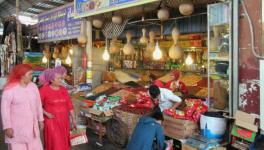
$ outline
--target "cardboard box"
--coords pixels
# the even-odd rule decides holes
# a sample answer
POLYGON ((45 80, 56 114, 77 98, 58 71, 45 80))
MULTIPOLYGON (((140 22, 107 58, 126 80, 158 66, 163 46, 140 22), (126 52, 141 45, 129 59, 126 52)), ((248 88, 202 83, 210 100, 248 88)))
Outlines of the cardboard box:
POLYGON ((175 129, 165 127, 164 130, 164 134, 169 137, 176 139, 185 139, 191 136, 196 134, 197 132, 197 130, 184 130, 186 131, 182 130, 173 130, 175 129))
POLYGON ((236 120, 235 123, 235 125, 239 126, 252 131, 257 132, 258 132, 258 127, 255 125, 244 122, 240 120, 236 120))
POLYGON ((187 126, 197 124, 193 121, 181 119, 177 119, 172 117, 165 114, 163 114, 164 120, 165 121, 173 123, 175 125, 183 126, 187 126))
MULTIPOLYGON (((180 130, 191 130, 198 129, 198 125, 194 123, 190 124, 178 124, 174 122, 169 120, 165 120, 163 123, 163 127, 164 126, 180 130)), ((178 120, 177 121, 178 123, 178 120)))
POLYGON ((256 117, 254 116, 241 111, 237 111, 235 115, 235 120, 236 118, 235 125, 236 125, 252 131, 257 132, 258 132, 258 126, 255 125, 255 123, 256 117))
POLYGON ((105 116, 108 117, 113 116, 113 111, 112 110, 104 111, 96 110, 92 108, 90 108, 89 111, 89 113, 93 114, 97 116, 103 116, 101 117, 105 116))
POLYGON ((244 112, 240 111, 236 111, 235 118, 237 120, 239 120, 249 124, 254 124, 255 122, 256 117, 254 117, 254 116, 244 112))
POLYGON ((200 150, 198 149, 193 147, 186 144, 182 144, 182 150, 200 150))
POLYGON ((256 132, 249 130, 239 127, 236 125, 234 125, 232 131, 232 135, 239 138, 243 139, 247 141, 252 142, 254 141, 256 136, 256 132))
POLYGON ((171 117, 163 113, 164 119, 162 126, 163 125, 165 135, 172 138, 177 139, 184 139, 196 134, 198 128, 197 123, 188 120, 178 119, 171 117))

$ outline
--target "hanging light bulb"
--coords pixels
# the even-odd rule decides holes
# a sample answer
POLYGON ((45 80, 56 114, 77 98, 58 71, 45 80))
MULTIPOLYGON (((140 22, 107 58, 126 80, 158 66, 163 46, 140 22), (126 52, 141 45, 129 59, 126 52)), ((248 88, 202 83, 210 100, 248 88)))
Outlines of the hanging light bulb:
POLYGON ((189 65, 193 64, 193 60, 190 54, 189 54, 186 59, 185 62, 188 66, 189 65))
POLYGON ((71 65, 72 61, 70 57, 70 55, 68 55, 66 59, 66 64, 71 65))
POLYGON ((110 58, 110 56, 108 52, 107 48, 106 46, 103 54, 103 60, 108 61, 110 58))
POLYGON ((158 60, 162 58, 162 53, 159 46, 158 42, 156 42, 155 51, 154 49, 153 56, 154 60, 158 60))
POLYGON ((108 43, 107 38, 105 44, 105 49, 103 55, 104 56, 102 56, 104 61, 109 61, 110 57, 110 55, 107 49, 108 43))
POLYGON ((73 55, 73 51, 72 46, 69 50, 70 55, 73 55))
POLYGON ((46 64, 48 61, 47 57, 44 55, 42 59, 42 62, 46 64))

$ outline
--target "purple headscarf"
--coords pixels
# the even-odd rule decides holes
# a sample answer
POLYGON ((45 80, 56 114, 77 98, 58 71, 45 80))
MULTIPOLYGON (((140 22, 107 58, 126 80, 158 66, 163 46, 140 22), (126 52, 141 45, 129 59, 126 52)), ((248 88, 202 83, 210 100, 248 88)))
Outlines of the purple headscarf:
POLYGON ((54 68, 56 72, 62 75, 67 74, 67 71, 65 67, 61 66, 58 66, 54 68))
POLYGON ((43 72, 39 77, 39 82, 43 85, 47 84, 55 79, 55 74, 58 73, 55 69, 47 69, 43 71, 43 72))

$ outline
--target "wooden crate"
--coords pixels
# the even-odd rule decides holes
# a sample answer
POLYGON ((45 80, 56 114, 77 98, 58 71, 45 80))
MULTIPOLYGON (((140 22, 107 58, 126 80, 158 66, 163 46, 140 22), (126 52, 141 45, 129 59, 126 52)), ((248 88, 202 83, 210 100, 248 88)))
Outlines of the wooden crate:
POLYGON ((142 115, 135 114, 128 112, 123 111, 118 109, 114 109, 115 118, 116 117, 120 119, 127 125, 128 129, 128 135, 132 135, 133 131, 137 124, 139 119, 141 116, 142 115))

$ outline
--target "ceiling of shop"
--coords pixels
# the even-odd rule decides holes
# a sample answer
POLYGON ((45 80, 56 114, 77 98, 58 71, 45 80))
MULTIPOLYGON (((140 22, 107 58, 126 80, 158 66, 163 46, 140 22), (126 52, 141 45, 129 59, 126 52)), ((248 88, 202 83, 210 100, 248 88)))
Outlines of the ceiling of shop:
MULTIPOLYGON (((92 17, 90 18, 97 19, 102 19, 102 17, 106 20, 111 18, 114 15, 120 15, 126 18, 134 18, 138 16, 142 16, 142 14, 147 15, 145 14, 152 13, 158 10, 159 8, 164 6, 168 8, 174 8, 172 9, 179 8, 179 5, 187 1, 188 0, 162 0, 157 2, 156 2, 140 6, 129 8, 119 10, 114 12, 110 12, 98 15, 92 17)), ((224 0, 191 0, 191 1, 194 5, 195 8, 199 8, 202 7, 206 8, 207 4, 209 4, 216 3, 220 1, 226 1, 224 0)))
MULTIPOLYGON (((19 0, 20 2, 20 14, 22 15, 31 16, 35 16, 42 12, 46 11, 51 9, 65 4, 69 2, 71 2, 74 0, 19 0)), ((0 18, 5 18, 12 15, 16 13, 15 9, 16 5, 16 0, 0 0, 0 18)))
MULTIPOLYGON (((40 13, 46 11, 73 1, 74 0, 19 0, 20 2, 20 14, 23 15, 32 16, 36 16, 40 13)), ((15 14, 15 12, 16 0, 0 0, 0 19, 5 18, 14 14, 15 14)), ((143 12, 148 12, 154 9, 157 9, 159 3, 149 4, 146 6, 144 6, 144 9, 137 7, 137 9, 133 9, 133 11, 119 11, 119 13, 124 14, 122 15, 126 14, 126 16, 130 16, 136 13, 140 14, 143 12)), ((167 6, 176 8, 182 3, 187 0, 162 0, 167 6)), ((192 2, 196 7, 199 6, 219 1, 221 0, 191 0, 192 2)))

